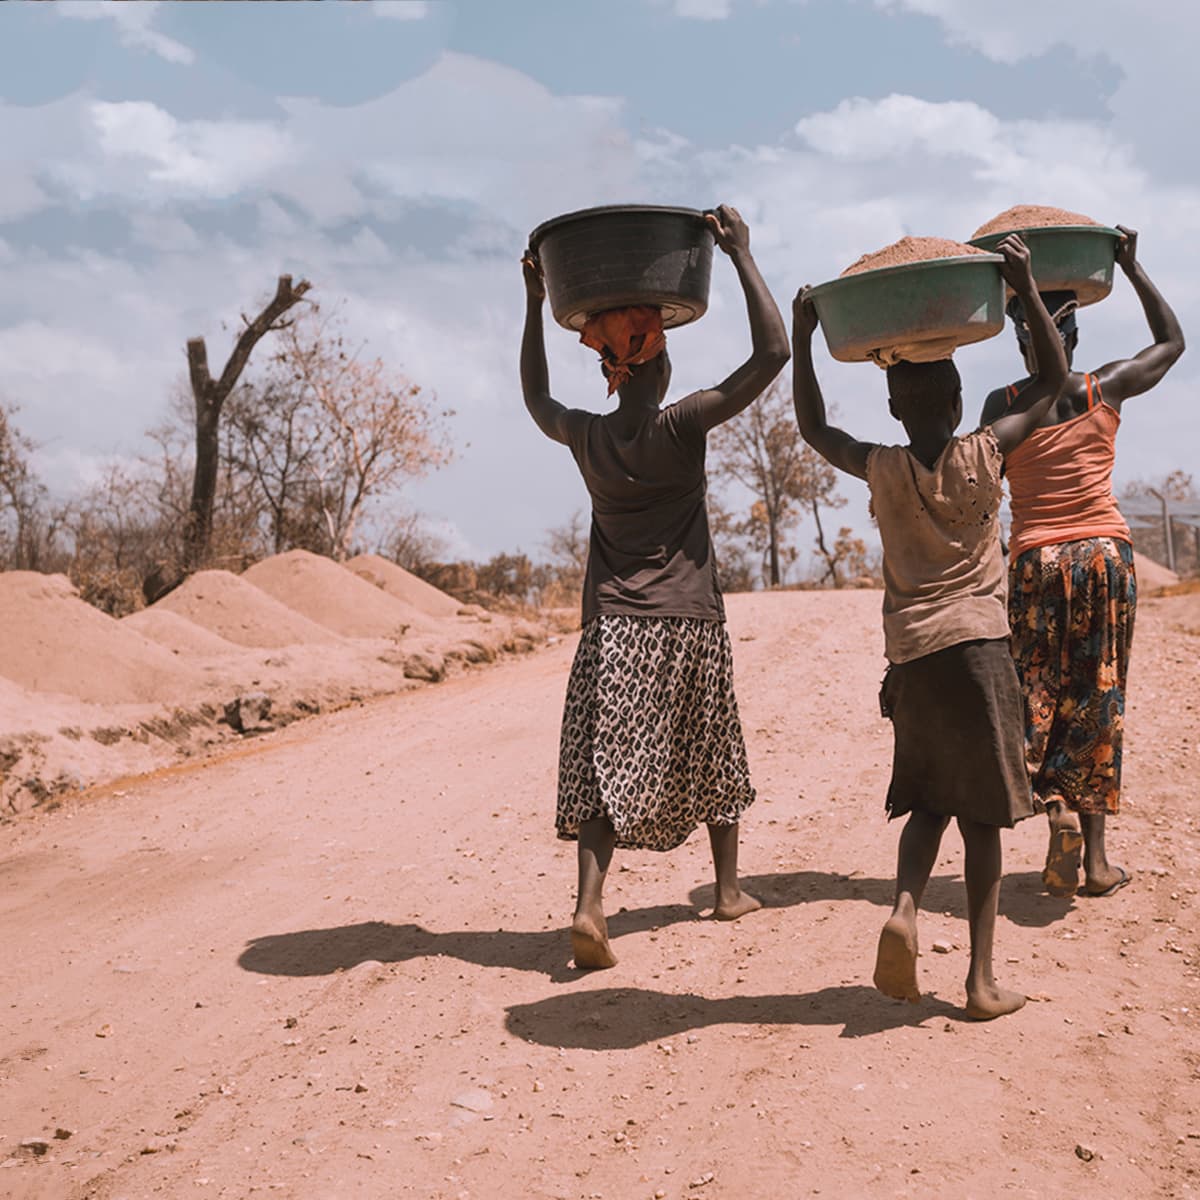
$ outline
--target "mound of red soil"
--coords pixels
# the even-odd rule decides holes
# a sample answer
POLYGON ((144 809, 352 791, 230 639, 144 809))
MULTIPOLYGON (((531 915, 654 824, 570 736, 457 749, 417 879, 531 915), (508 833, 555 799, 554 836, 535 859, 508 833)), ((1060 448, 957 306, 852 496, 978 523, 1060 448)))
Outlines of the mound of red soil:
POLYGON ((153 606, 152 610, 163 609, 179 615, 229 641, 242 646, 272 648, 286 645, 334 642, 338 640, 332 631, 307 619, 292 608, 269 595, 244 578, 223 570, 209 570, 196 573, 153 606))
POLYGON ((178 655, 188 657, 203 657, 240 652, 243 648, 187 618, 159 605, 127 615, 121 623, 178 655))
POLYGON ((362 554, 348 561, 345 565, 350 571, 399 600, 430 616, 437 618, 455 617, 461 607, 459 601, 393 562, 375 554, 362 554))
POLYGON ((248 569, 241 578, 309 620, 346 637, 400 637, 406 629, 431 627, 431 623, 424 613, 373 585, 334 561, 303 550, 293 550, 258 563, 248 569))
POLYGON ((0 573, 0 673, 26 690, 64 694, 97 704, 157 703, 188 699, 204 686, 202 677, 165 648, 81 600, 66 576, 24 572, 0 573))

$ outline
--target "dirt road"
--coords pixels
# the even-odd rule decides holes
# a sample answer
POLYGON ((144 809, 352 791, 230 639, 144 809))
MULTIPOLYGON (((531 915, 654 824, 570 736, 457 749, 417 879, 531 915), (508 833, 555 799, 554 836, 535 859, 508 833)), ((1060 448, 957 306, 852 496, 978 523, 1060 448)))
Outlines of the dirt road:
POLYGON ((747 885, 767 907, 731 927, 699 920, 710 893, 703 834, 672 855, 619 854, 607 894, 619 966, 587 976, 571 969, 564 928, 572 902, 574 847, 552 839, 557 724, 573 642, 435 687, 304 722, 215 758, 98 791, 57 812, 0 828, 0 1196, 50 1200, 234 1197, 641 1197, 940 1196, 1191 1196, 1200 1190, 1200 956, 1195 931, 1200 862, 1195 783, 1200 762, 1200 626, 1193 597, 1146 602, 1139 615, 1129 728, 1126 811, 1111 833, 1112 858, 1135 873, 1134 884, 1108 900, 1053 901, 1038 887, 1044 828, 1032 820, 1008 835, 997 973, 1034 999, 1017 1015, 983 1026, 961 1018, 966 933, 959 843, 949 835, 927 897, 921 1006, 890 1002, 870 988, 871 953, 890 898, 896 831, 882 817, 890 732, 875 703, 881 660, 877 593, 732 596, 729 606, 742 711, 760 798, 745 824, 741 861, 747 885))

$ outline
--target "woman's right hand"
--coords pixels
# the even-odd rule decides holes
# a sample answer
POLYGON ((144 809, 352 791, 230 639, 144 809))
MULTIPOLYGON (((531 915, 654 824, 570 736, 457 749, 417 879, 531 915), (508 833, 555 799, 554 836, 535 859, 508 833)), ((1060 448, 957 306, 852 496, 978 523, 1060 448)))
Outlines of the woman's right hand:
POLYGON ((738 211, 731 206, 722 204, 704 213, 705 220, 712 232, 718 247, 728 255, 749 251, 749 232, 747 224, 738 211))
POLYGON ((538 301, 544 301, 546 294, 546 289, 542 267, 534 251, 530 248, 523 255, 521 261, 527 296, 538 301))
POLYGON ((793 331, 794 335, 811 337, 818 325, 819 321, 814 302, 811 297, 812 289, 811 285, 804 285, 798 291, 793 302, 793 331))

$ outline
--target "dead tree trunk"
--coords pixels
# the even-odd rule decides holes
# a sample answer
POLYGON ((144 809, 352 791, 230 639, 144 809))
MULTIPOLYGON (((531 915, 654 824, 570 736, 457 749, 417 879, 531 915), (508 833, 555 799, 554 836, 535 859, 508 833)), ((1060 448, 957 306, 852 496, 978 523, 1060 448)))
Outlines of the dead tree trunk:
POLYGON ((291 275, 281 275, 274 297, 253 320, 242 315, 244 327, 219 377, 214 380, 209 371, 204 337, 189 339, 187 349, 190 382, 195 404, 196 453, 191 503, 184 534, 184 570, 189 573, 203 566, 210 554, 214 507, 219 465, 219 423, 222 406, 237 382, 255 346, 268 333, 284 327, 280 322, 284 314, 303 298, 312 285, 304 279, 293 285, 291 275))

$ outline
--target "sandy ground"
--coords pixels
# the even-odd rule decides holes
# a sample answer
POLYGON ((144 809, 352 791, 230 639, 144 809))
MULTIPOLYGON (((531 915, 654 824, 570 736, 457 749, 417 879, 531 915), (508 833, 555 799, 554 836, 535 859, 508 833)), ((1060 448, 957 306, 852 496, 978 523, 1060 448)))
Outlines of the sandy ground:
POLYGON ((760 799, 744 824, 743 875, 768 907, 730 927, 699 919, 710 898, 706 840, 700 833, 672 855, 619 854, 608 893, 618 967, 586 976, 570 968, 564 927, 572 904, 574 852, 552 834, 557 722, 574 640, 431 687, 296 724, 227 752, 104 789, 0 829, 0 1196, 33 1200, 138 1200, 143 1197, 596 1197, 1023 1196, 1188 1197, 1200 1190, 1196 776, 1200 761, 1200 596, 1146 601, 1139 614, 1129 727, 1126 810, 1110 835, 1113 859, 1135 872, 1135 883, 1109 900, 1052 900, 1038 888, 1045 829, 1035 819, 1008 835, 997 961, 1001 980, 1035 998, 1019 1014, 982 1026, 961 1017, 966 935, 958 842, 949 835, 928 894, 922 944, 944 939, 953 949, 922 955, 923 1004, 887 1001, 869 986, 873 945, 890 899, 896 831, 882 817, 890 728, 878 717, 879 593, 732 596, 729 606, 742 710, 760 799))

